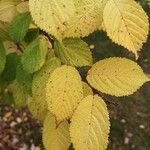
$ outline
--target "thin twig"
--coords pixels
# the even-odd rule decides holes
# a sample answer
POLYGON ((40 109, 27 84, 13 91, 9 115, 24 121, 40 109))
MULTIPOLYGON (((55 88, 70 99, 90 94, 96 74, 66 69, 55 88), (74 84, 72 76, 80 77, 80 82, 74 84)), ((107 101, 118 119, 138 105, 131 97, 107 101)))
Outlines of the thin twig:
POLYGON ((22 54, 23 52, 23 51, 19 44, 20 43, 16 43, 17 48, 22 54))

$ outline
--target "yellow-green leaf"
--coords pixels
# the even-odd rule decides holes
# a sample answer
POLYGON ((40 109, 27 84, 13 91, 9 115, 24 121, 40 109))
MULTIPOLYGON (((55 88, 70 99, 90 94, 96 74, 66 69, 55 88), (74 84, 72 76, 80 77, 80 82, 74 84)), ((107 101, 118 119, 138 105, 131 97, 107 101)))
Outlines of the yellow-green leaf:
POLYGON ((17 11, 15 5, 19 3, 18 2, 17 0, 1 0, 0 3, 0 21, 7 22, 11 22, 13 18, 13 17, 17 15, 17 11))
POLYGON ((58 59, 54 57, 54 58, 51 59, 46 62, 46 63, 39 72, 35 73, 33 78, 32 89, 33 96, 34 98, 39 100, 40 101, 45 101, 46 97, 46 90, 45 92, 47 81, 49 78, 51 74, 55 69, 61 65, 61 64, 59 60, 60 59, 58 59))
POLYGON ((84 66, 92 65, 92 54, 89 47, 87 43, 86 43, 82 40, 78 38, 67 38, 69 39, 65 39, 62 44, 57 41, 55 43, 55 51, 56 55, 60 58, 63 63, 66 64, 79 67, 84 66))
POLYGON ((34 118, 35 118, 41 121, 42 123, 44 121, 46 116, 48 112, 47 104, 45 100, 37 99, 36 99, 32 97, 28 97, 28 99, 27 103, 29 111, 30 111, 34 118))
POLYGON ((23 88, 26 94, 32 95, 32 87, 33 75, 32 74, 28 74, 25 70, 24 72, 21 62, 20 61, 17 65, 16 70, 16 80, 19 84, 23 85, 23 88))
POLYGON ((82 99, 83 98, 83 94, 82 83, 81 78, 78 72, 74 67, 64 65, 54 70, 54 71, 51 75, 47 83, 46 92, 46 99, 48 103, 48 108, 56 117, 58 122, 60 122, 64 120, 64 119, 68 119, 72 116, 73 112, 76 108, 78 104, 82 99))
POLYGON ((44 121, 45 117, 46 113, 47 115, 48 108, 46 100, 46 84, 48 79, 50 75, 55 69, 61 65, 60 60, 56 58, 49 59, 39 72, 35 73, 33 79, 32 88, 32 92, 33 100, 30 100, 29 107, 29 108, 32 113, 34 117, 42 121, 44 121))
POLYGON ((109 131, 110 125, 108 111, 105 102, 99 96, 95 95, 95 96, 90 95, 88 96, 82 100, 74 114, 71 120, 70 128, 71 142, 72 142, 75 149, 76 150, 104 150, 107 148, 108 142, 109 131))
POLYGON ((40 36, 38 37, 29 44, 26 48, 22 56, 22 58, 21 63, 22 61, 23 69, 28 73, 33 73, 41 69, 41 68, 45 63, 47 53, 48 49, 48 45, 47 38, 44 36, 40 36))
POLYGON ((0 41, 3 41, 10 40, 9 31, 8 33, 9 29, 9 24, 7 23, 3 23, 5 22, 0 21, 0 41))
POLYGON ((68 122, 66 121, 63 122, 57 127, 55 119, 54 115, 53 117, 49 112, 44 122, 43 133, 43 143, 46 150, 68 150, 70 143, 69 126, 68 122))
POLYGON ((61 40, 62 39, 64 35, 64 31, 68 29, 68 22, 75 12, 74 4, 73 0, 45 0, 43 3, 43 0, 29 0, 29 8, 31 12, 33 19, 38 26, 45 31, 54 36, 59 40, 61 40))
POLYGON ((105 28, 108 35, 114 42, 119 44, 123 46, 134 53, 136 53, 135 54, 137 58, 137 52, 141 49, 144 42, 146 42, 147 37, 148 33, 149 26, 148 17, 140 5, 133 0, 109 0, 105 6, 103 15, 104 23, 105 28))
POLYGON ((93 65, 93 67, 89 70, 87 78, 88 81, 91 85, 93 87, 99 91, 103 92, 104 93, 116 96, 124 96, 129 95, 137 91, 145 82, 150 81, 150 79, 147 77, 145 75, 142 70, 138 64, 126 58, 113 57, 111 58, 105 59, 100 61, 93 65))
POLYGON ((27 102, 27 96, 24 90, 24 89, 23 85, 19 83, 16 81, 15 81, 8 86, 9 93, 10 91, 13 95, 14 100, 14 104, 16 108, 21 108, 26 106, 27 102))
POLYGON ((82 82, 83 88, 83 96, 86 97, 89 95, 93 95, 93 93, 92 89, 86 82, 82 82))
POLYGON ((0 75, 2 73, 5 67, 6 61, 6 53, 5 55, 6 51, 5 53, 5 48, 2 42, 0 42, 0 75))

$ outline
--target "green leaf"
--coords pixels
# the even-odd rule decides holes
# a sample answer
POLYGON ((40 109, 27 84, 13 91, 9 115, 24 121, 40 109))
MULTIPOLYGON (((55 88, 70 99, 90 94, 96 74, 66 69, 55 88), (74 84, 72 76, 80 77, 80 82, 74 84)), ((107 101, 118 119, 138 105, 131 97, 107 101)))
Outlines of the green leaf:
POLYGON ((22 61, 23 69, 28 73, 33 73, 37 71, 44 65, 47 53, 48 48, 48 44, 47 39, 43 36, 41 36, 37 38, 32 42, 28 45, 24 52, 22 56, 22 61))
POLYGON ((0 77, 0 81, 9 82, 14 80, 16 76, 16 68, 18 64, 18 63, 20 60, 20 56, 19 56, 15 53, 11 53, 7 55, 6 58, 6 64, 3 72, 0 77))
POLYGON ((60 58, 63 63, 69 65, 80 67, 83 66, 87 66, 92 64, 92 54, 89 47, 87 43, 86 43, 82 40, 79 38, 67 38, 69 39, 65 39, 61 45, 58 41, 56 41, 54 47, 55 45, 55 51, 56 55, 60 58))
POLYGON ((16 78, 17 82, 21 84, 22 86, 23 84, 24 91, 29 94, 31 95, 32 93, 32 85, 33 75, 32 74, 28 74, 28 73, 24 71, 21 63, 19 63, 16 70, 16 78))
POLYGON ((27 102, 27 95, 24 90, 24 88, 22 84, 20 84, 15 80, 13 83, 8 86, 8 90, 13 94, 14 102, 15 107, 17 108, 21 108, 26 106, 27 102))
POLYGON ((23 83, 25 81, 30 80, 31 82, 31 77, 32 75, 27 73, 27 72, 24 71, 21 63, 19 63, 17 67, 16 74, 16 78, 19 83, 23 83))
POLYGON ((31 17, 29 12, 21 14, 16 17, 15 18, 11 23, 9 33, 12 40, 17 43, 22 41, 24 38, 29 28, 30 23, 31 21, 31 17))
POLYGON ((29 29, 24 39, 27 44, 28 42, 28 44, 32 42, 34 40, 39 36, 39 29, 29 29))
POLYGON ((1 93, 1 97, 3 98, 0 99, 0 103, 5 105, 9 105, 10 107, 10 105, 14 105, 15 101, 14 103, 14 99, 12 93, 6 92, 2 93, 4 94, 1 93))
POLYGON ((3 43, 0 42, 0 75, 4 69, 6 61, 5 49, 3 43))

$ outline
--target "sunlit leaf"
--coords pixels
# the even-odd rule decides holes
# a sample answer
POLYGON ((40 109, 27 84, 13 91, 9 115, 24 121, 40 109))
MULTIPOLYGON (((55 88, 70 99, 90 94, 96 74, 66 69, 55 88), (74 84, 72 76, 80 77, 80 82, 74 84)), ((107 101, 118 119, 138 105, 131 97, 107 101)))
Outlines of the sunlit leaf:
POLYGON ((149 27, 148 17, 140 5, 133 0, 109 0, 106 5, 105 9, 104 10, 104 16, 103 14, 104 24, 105 28, 108 35, 114 42, 123 46, 134 53, 136 53, 135 54, 137 58, 137 52, 141 49, 144 42, 146 42, 148 33, 149 27))
POLYGON ((67 121, 62 122, 58 127, 57 127, 55 119, 56 118, 49 113, 46 118, 44 122, 43 133, 43 143, 46 150, 68 150, 70 143, 70 142, 69 125, 67 121))
POLYGON ((81 78, 78 72, 74 67, 64 65, 53 71, 55 72, 53 72, 48 80, 46 90, 46 99, 48 103, 48 108, 56 117, 58 122, 65 120, 63 119, 68 119, 72 116, 73 112, 76 108, 78 104, 82 99, 83 95, 83 92, 81 78))
POLYGON ((96 95, 94 96, 90 95, 83 99, 76 110, 71 120, 70 130, 71 140, 75 149, 76 150, 104 150, 107 148, 108 142, 109 129, 110 125, 109 119, 108 112, 105 102, 100 97, 96 95))
POLYGON ((73 16, 75 12, 74 4, 73 0, 45 0, 43 3, 43 0, 29 0, 29 6, 33 19, 38 26, 43 30, 54 36, 59 40, 63 40, 62 39, 64 35, 64 30, 65 32, 68 28, 68 23, 69 21, 73 16))
POLYGON ((126 58, 113 57, 111 58, 105 59, 100 61, 93 65, 93 67, 89 70, 87 78, 88 81, 91 85, 93 87, 99 91, 103 92, 104 93, 116 96, 124 96, 129 95, 137 91, 145 82, 150 81, 150 79, 147 77, 145 75, 142 70, 138 64, 126 58))

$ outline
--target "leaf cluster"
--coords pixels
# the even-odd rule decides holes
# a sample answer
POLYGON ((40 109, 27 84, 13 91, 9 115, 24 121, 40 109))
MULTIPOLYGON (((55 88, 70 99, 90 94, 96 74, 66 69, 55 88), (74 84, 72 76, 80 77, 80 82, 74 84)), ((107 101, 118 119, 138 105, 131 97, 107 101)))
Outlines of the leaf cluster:
POLYGON ((27 106, 35 118, 40 120, 43 124, 43 143, 46 150, 67 150, 72 142, 74 150, 105 150, 108 144, 110 128, 109 113, 105 101, 102 97, 102 93, 118 97, 131 95, 135 92, 146 82, 150 80, 144 73, 142 69, 136 62, 126 58, 116 57, 107 58, 93 63, 93 48, 86 43, 83 38, 98 30, 103 30, 113 42, 124 47, 129 51, 135 54, 135 58, 138 59, 138 53, 147 39, 149 28, 148 16, 141 6, 135 0, 44 0, 31 0, 27 1, 17 0, 0 0, 0 91, 3 100, 6 96, 10 103, 19 108, 27 106), (88 68, 85 80, 79 70, 83 67, 88 68))

